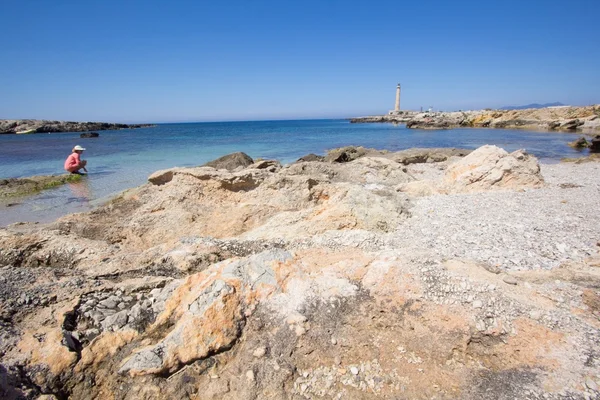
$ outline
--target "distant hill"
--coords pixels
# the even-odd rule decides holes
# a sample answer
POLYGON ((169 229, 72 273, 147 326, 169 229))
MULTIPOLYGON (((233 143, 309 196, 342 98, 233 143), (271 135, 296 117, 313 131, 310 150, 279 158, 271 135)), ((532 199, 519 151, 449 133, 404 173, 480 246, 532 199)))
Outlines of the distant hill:
POLYGON ((553 102, 555 103, 551 103, 541 104, 535 103, 526 105, 516 106, 506 106, 499 108, 502 110, 513 110, 532 109, 536 109, 549 107, 560 106, 564 106, 565 104, 558 102, 553 102))

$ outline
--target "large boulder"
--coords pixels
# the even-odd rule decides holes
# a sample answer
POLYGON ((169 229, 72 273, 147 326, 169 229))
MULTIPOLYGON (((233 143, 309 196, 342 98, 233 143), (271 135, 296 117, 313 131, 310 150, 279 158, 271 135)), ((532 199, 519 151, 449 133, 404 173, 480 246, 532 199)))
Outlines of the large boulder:
POLYGON ((533 188, 542 186, 544 182, 537 159, 521 149, 509 154, 504 150, 495 146, 486 145, 479 148, 463 158, 449 165, 441 181, 427 180, 421 180, 398 185, 397 190, 414 196, 424 196, 439 193, 458 193, 513 189, 533 188))
POLYGON ((148 179, 149 182, 155 185, 161 185, 165 184, 169 182, 173 179, 173 174, 174 176, 175 169, 172 168, 170 169, 156 171, 149 176, 148 179))
POLYGON ((233 171, 237 170, 242 169, 249 166, 255 162, 251 157, 246 154, 242 152, 238 152, 226 155, 202 165, 212 167, 216 169, 225 169, 229 171, 233 171))
POLYGON ((481 147, 462 159, 449 166, 444 177, 444 182, 458 192, 487 190, 499 188, 508 189, 518 189, 526 187, 541 187, 544 182, 537 159, 522 150, 518 150, 510 154, 496 146, 485 145, 481 147))
POLYGON ((325 157, 324 161, 328 162, 339 163, 343 163, 352 161, 364 156, 369 153, 369 149, 367 149, 361 146, 345 146, 347 147, 338 148, 330 150, 325 157))

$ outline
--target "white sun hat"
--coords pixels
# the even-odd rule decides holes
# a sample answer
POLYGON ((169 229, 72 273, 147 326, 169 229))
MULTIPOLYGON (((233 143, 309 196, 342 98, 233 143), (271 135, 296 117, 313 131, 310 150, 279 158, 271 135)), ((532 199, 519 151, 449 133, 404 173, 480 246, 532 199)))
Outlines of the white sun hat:
POLYGON ((83 151, 87 150, 79 145, 77 145, 73 148, 74 152, 75 150, 82 151, 83 151))

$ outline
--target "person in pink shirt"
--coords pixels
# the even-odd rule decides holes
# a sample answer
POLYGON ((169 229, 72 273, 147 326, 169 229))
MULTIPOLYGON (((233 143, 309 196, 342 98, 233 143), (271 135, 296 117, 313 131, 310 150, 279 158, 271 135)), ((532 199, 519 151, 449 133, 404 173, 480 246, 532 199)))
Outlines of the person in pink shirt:
POLYGON ((64 165, 64 169, 69 172, 75 174, 83 174, 78 170, 83 169, 87 174, 87 169, 85 168, 87 161, 79 159, 81 155, 85 149, 77 144, 73 149, 71 154, 67 158, 64 165))

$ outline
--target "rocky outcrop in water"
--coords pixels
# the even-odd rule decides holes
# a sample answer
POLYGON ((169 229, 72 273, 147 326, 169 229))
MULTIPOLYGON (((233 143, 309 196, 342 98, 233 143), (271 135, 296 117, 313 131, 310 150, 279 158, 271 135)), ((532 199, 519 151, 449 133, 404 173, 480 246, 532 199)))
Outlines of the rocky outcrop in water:
POLYGON ((491 110, 444 112, 415 112, 407 111, 400 114, 393 113, 381 116, 353 118, 351 122, 355 123, 378 122, 404 122, 408 128, 417 129, 450 129, 462 127, 545 130, 550 131, 565 131, 572 132, 576 131, 593 132, 600 130, 600 105, 582 107, 553 107, 538 109, 512 110, 491 110))
POLYGON ((269 159, 231 170, 210 167, 178 168, 155 172, 147 184, 131 190, 92 212, 66 216, 44 227, 19 225, 0 230, 0 396, 34 398, 42 394, 65 398, 192 398, 196 399, 287 398, 413 398, 466 399, 593 398, 599 396, 600 355, 596 347, 600 336, 600 265, 596 245, 600 232, 596 200, 599 164, 565 164, 539 167, 536 159, 522 151, 509 154, 490 145, 464 156, 461 150, 421 149, 395 153, 355 148, 335 149, 330 161, 304 161, 285 166, 269 159), (401 189, 424 179, 451 192, 417 197, 401 189), (356 158, 339 162, 340 153, 356 158))
POLYGON ((25 119, 21 120, 0 120, 0 134, 12 134, 24 131, 35 130, 35 133, 73 132, 81 132, 103 130, 113 130, 149 127, 154 126, 150 124, 122 124, 114 123, 92 122, 53 121, 45 120, 34 120, 25 119))
POLYGON ((95 138, 99 137, 99 133, 95 132, 88 132, 80 134, 80 138, 95 138))
POLYGON ((61 175, 35 176, 24 178, 14 178, 0 179, 0 198, 5 197, 16 197, 34 194, 46 189, 50 189, 71 182, 76 182, 82 179, 82 176, 75 174, 65 174, 61 175))
POLYGON ((576 140, 568 143, 569 146, 576 149, 582 149, 587 148, 591 145, 590 144, 585 137, 581 137, 576 140))

